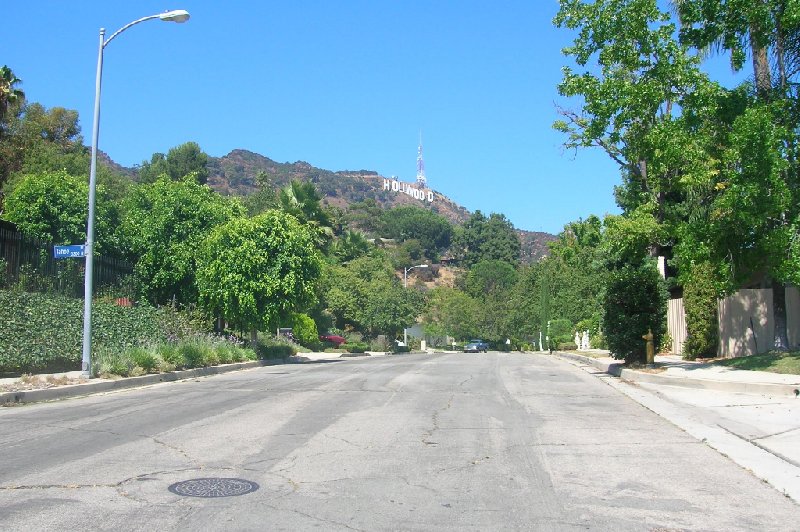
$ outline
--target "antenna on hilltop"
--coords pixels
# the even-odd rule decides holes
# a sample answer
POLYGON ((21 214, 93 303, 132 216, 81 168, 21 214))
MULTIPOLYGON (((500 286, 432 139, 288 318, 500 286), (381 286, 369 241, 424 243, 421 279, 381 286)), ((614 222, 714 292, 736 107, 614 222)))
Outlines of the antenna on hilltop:
POLYGON ((423 157, 422 134, 420 129, 420 137, 418 149, 417 164, 416 183, 424 188, 427 187, 427 181, 425 173, 425 167, 423 157))

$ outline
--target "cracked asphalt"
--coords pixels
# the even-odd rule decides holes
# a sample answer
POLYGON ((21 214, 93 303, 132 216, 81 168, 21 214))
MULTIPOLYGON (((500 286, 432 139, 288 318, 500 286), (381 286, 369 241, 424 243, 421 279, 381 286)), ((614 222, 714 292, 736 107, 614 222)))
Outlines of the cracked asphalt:
MULTIPOLYGON (((491 353, 487 354, 409 355, 263 368, 55 402, 0 409, 0 530, 151 530, 156 529, 321 530, 785 530, 798 521, 798 505, 693 436, 644 407, 604 381, 558 358, 536 355, 491 353), (167 487, 178 481, 217 477, 245 479, 259 484, 259 489, 243 496, 208 499, 175 495, 167 487)), ((745 434, 752 439, 765 438, 763 434, 745 434)))

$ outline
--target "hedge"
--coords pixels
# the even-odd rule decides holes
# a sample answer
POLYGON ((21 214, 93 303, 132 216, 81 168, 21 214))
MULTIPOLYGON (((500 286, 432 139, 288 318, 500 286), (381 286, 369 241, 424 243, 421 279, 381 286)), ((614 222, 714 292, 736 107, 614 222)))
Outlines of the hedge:
MULTIPOLYGON (((0 356, 0 373, 44 372, 77 370, 81 369, 83 323, 83 300, 47 294, 0 290, 0 356)), ((110 302, 97 301, 93 304, 92 333, 93 350, 125 350, 142 344, 168 341, 175 338, 178 319, 173 311, 146 306, 123 307, 110 302)))

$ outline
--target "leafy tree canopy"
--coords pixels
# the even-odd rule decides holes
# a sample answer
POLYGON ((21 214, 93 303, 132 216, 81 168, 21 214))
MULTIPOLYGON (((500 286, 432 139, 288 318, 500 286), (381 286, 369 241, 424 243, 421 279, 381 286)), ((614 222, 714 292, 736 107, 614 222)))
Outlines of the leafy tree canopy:
POLYGON ((209 172, 207 167, 208 161, 208 155, 204 153, 196 142, 187 142, 170 149, 166 155, 159 153, 153 154, 150 161, 143 162, 139 169, 139 180, 143 183, 153 183, 164 174, 173 180, 181 180, 190 174, 200 184, 206 184, 209 172))
POLYGON ((198 259, 197 282, 201 304, 214 314, 221 316, 241 330, 264 329, 280 316, 309 304, 314 296, 314 286, 321 272, 322 262, 314 247, 311 233, 292 216, 279 211, 268 211, 253 218, 235 218, 213 230, 201 246, 198 259))
POLYGON ((195 283, 198 249, 213 228, 243 214, 243 208, 236 202, 220 196, 205 185, 201 185, 190 178, 175 182, 165 176, 153 183, 141 185, 135 188, 126 202, 122 229, 123 241, 130 258, 136 262, 135 271, 145 290, 146 296, 151 302, 162 304, 174 299, 185 304, 197 302, 197 289, 195 283))
POLYGON ((504 215, 493 213, 487 218, 478 210, 464 223, 463 227, 456 236, 453 243, 454 252, 464 266, 469 267, 481 261, 488 260, 499 260, 514 265, 519 264, 520 250, 520 244, 519 239, 511 223, 504 215))

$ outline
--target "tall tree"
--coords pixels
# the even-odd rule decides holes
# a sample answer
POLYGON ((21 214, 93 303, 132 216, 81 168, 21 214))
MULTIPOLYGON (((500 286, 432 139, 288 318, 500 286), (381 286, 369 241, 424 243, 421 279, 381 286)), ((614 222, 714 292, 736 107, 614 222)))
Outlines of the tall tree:
POLYGON ((326 247, 333 237, 333 231, 331 219, 321 202, 322 198, 313 182, 304 182, 292 180, 289 185, 280 190, 278 197, 279 205, 284 212, 290 214, 309 227, 315 236, 318 246, 322 248, 326 247))
MULTIPOLYGON (((747 112, 735 122, 730 134, 731 149, 727 152, 738 161, 732 166, 728 165, 729 184, 740 183, 771 182, 760 191, 766 191, 766 201, 756 203, 761 208, 757 225, 769 234, 767 249, 762 249, 766 261, 761 270, 767 274, 766 285, 772 288, 775 329, 773 347, 779 350, 788 350, 785 291, 787 281, 792 277, 789 256, 793 220, 800 218, 796 205, 800 199, 798 191, 797 131, 800 124, 795 85, 789 81, 797 75, 800 62, 800 4, 790 0, 683 0, 676 2, 683 26, 680 34, 684 41, 700 47, 716 46, 730 53, 732 66, 737 71, 742 69, 748 52, 751 57, 754 77, 755 101, 750 104, 747 112), (774 57, 778 72, 778 83, 774 88, 769 56, 774 57), (753 139, 745 129, 762 131, 764 139, 753 139), (760 167, 759 175, 746 177, 756 167, 760 167), (772 125, 781 125, 785 133, 774 130, 772 125), (782 202, 785 206, 775 213, 775 207, 782 202), (742 142, 749 144, 745 152, 741 150, 742 142), (738 178, 731 173, 741 173, 738 178)), ((748 186, 735 186, 724 189, 719 202, 730 203, 736 194, 740 195, 748 186)), ((742 257, 749 257, 754 248, 745 234, 735 247, 742 257)), ((733 264, 741 271, 747 264, 733 264)), ((725 222, 719 226, 734 230, 725 222)), ((758 191, 751 188, 752 194, 758 195, 758 191)), ((732 259, 736 252, 726 255, 732 259)))
POLYGON ((208 162, 208 156, 196 142, 187 142, 170 149, 166 155, 162 153, 154 153, 149 162, 145 161, 139 168, 139 181, 145 183, 155 182, 161 175, 166 175, 173 180, 180 180, 191 174, 198 184, 206 184, 209 173, 207 166, 208 162))
POLYGON ((243 209, 238 203, 221 196, 205 185, 201 185, 190 179, 175 182, 165 176, 153 183, 141 185, 135 189, 127 200, 121 231, 125 247, 131 259, 136 262, 135 273, 142 285, 148 300, 157 304, 163 304, 173 300, 182 304, 196 303, 198 294, 196 279, 198 249, 209 233, 217 226, 244 214, 243 209))
POLYGON ((4 125, 10 109, 21 106, 24 100, 25 96, 24 92, 19 88, 22 82, 13 72, 8 66, 4 65, 0 70, 0 137, 2 137, 4 129, 4 125))
POLYGON ((251 330, 255 339, 255 331, 264 330, 281 315, 308 305, 314 297, 314 285, 321 272, 321 261, 313 246, 311 233, 294 218, 280 211, 268 211, 253 218, 236 218, 212 231, 201 247, 198 260, 197 281, 201 304, 209 310, 242 330, 251 330))
POLYGON ((499 260, 514 265, 519 264, 520 254, 520 245, 519 238, 510 221, 502 214, 491 213, 488 218, 479 210, 471 215, 454 237, 453 242, 454 253, 461 261, 463 265, 469 267, 483 260, 499 260))

